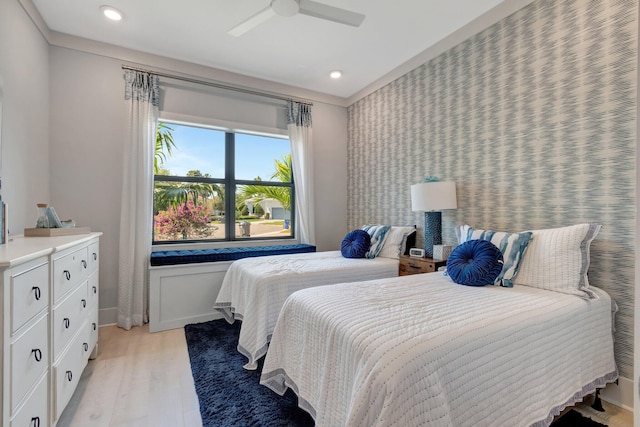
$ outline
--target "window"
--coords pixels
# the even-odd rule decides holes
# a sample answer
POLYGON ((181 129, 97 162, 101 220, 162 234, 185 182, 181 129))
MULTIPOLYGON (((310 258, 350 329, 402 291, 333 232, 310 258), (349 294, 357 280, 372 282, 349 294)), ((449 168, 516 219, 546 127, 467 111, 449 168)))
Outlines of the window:
POLYGON ((294 237, 293 209, 295 192, 292 176, 290 144, 288 138, 277 135, 259 135, 248 133, 226 131, 202 126, 168 122, 163 121, 158 125, 154 166, 154 213, 153 244, 262 239, 290 239, 294 237))

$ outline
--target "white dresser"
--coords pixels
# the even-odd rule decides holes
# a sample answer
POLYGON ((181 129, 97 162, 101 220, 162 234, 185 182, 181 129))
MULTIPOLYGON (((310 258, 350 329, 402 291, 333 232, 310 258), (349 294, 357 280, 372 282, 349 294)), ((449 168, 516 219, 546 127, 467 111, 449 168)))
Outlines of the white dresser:
POLYGON ((0 283, 2 295, 2 426, 19 427, 44 427, 54 425, 74 392, 88 359, 96 356, 98 335, 99 255, 99 238, 102 232, 78 235, 54 237, 15 237, 12 242, 0 246, 0 283))

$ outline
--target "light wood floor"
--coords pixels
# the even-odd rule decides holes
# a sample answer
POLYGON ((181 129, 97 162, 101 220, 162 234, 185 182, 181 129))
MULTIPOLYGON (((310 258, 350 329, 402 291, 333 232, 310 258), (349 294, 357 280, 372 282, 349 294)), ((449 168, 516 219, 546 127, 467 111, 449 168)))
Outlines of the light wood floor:
POLYGON ((81 427, 148 427, 202 427, 197 396, 195 392, 183 328, 150 334, 147 326, 133 328, 129 332, 112 325, 99 329, 99 353, 95 360, 90 360, 73 397, 58 423, 58 427, 76 426, 81 427))
MULTIPOLYGON (((58 422, 58 427, 150 427, 202 427, 198 401, 193 382, 184 332, 183 328, 150 334, 147 326, 134 328, 129 332, 114 326, 99 328, 99 353, 97 358, 89 362, 78 387, 69 405, 58 422)), ((633 416, 631 412, 604 402, 606 410, 602 418, 598 419, 599 414, 593 414, 594 419, 602 423, 608 422, 611 427, 633 427, 633 416)), ((587 407, 580 412, 589 412, 587 407)))

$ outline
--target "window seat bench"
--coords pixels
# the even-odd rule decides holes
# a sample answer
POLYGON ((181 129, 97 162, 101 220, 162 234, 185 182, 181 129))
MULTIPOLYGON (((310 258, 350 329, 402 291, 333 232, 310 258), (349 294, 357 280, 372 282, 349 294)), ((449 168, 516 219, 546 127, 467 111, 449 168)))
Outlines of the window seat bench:
POLYGON ((155 332, 183 327, 190 323, 197 323, 222 318, 221 313, 212 308, 228 268, 234 260, 250 257, 315 252, 316 246, 305 244, 291 244, 289 245, 279 245, 171 251, 159 251, 151 253, 149 272, 149 332, 155 332))
POLYGON ((166 251, 152 252, 150 259, 151 266, 157 266, 224 261, 231 261, 248 257, 301 253, 316 252, 316 246, 305 244, 291 244, 291 245, 243 247, 220 248, 214 249, 192 250, 166 251))

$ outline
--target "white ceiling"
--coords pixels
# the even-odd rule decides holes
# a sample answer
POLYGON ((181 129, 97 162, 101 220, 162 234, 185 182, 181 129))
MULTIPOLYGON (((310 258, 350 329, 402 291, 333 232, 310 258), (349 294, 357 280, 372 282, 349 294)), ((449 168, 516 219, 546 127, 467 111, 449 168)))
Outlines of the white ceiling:
POLYGON ((323 3, 367 15, 364 22, 357 28, 299 14, 288 18, 276 16, 238 38, 228 35, 227 30, 268 5, 270 0, 32 0, 50 30, 233 72, 345 98, 351 96, 481 15, 500 4, 503 0, 317 0, 323 3), (119 22, 107 21, 98 9, 104 3, 124 12, 124 19, 119 22), (329 79, 329 72, 334 69, 343 70, 343 77, 338 80, 329 79))

